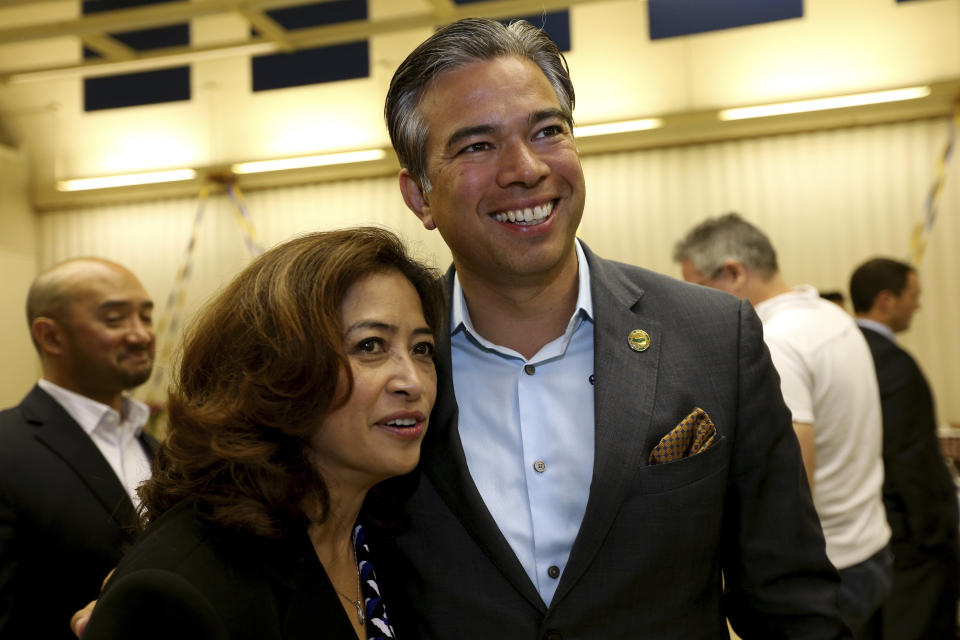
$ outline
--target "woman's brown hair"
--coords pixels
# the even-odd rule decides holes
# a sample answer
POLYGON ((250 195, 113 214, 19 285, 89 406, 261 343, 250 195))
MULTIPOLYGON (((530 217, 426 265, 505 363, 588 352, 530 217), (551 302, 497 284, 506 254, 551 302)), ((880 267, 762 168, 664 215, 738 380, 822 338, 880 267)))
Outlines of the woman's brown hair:
POLYGON ((257 258, 202 310, 185 337, 177 375, 169 395, 170 430, 154 464, 153 477, 139 489, 146 519, 152 521, 185 498, 197 502, 217 524, 270 537, 282 536, 293 524, 306 521, 303 503, 319 504, 324 513, 329 503, 326 486, 309 461, 309 444, 325 415, 348 399, 353 388, 342 340, 341 305, 351 285, 370 275, 397 269, 417 289, 428 326, 436 332, 440 328, 443 314, 442 293, 435 272, 410 258, 397 236, 374 226, 308 234, 280 245, 257 258), (348 383, 337 392, 341 372, 348 383))

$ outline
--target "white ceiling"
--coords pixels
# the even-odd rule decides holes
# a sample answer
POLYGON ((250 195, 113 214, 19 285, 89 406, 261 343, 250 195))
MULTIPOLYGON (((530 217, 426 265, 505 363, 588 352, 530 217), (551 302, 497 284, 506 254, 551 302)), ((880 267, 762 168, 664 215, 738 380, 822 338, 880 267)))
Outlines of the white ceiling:
MULTIPOLYGON (((500 18, 570 8, 572 49, 567 55, 577 92, 577 121, 583 124, 658 115, 665 123, 663 129, 579 140, 581 154, 772 134, 788 131, 940 116, 952 113, 960 87, 960 0, 929 0, 899 3, 894 0, 804 0, 804 18, 655 41, 648 39, 646 0, 497 0, 454 6, 450 0, 368 0, 369 20, 287 31, 268 18, 265 10, 305 3, 309 0, 193 0, 80 16, 80 0, 0 0, 0 144, 23 147, 29 160, 33 204, 38 210, 75 206, 93 199, 130 198, 132 192, 73 195, 57 193, 52 186, 60 179, 193 166, 204 176, 221 173, 232 162, 364 148, 390 149, 382 117, 383 98, 395 67, 435 26, 466 15, 500 18), (370 40, 370 78, 254 93, 250 89, 249 55, 360 39, 370 40), (84 113, 80 77, 190 63, 193 89, 191 101, 84 113), (718 123, 718 108, 916 85, 932 86, 931 97, 910 102, 750 121, 718 123), (191 45, 146 53, 133 52, 106 34, 187 21, 191 23, 191 45), (83 45, 102 52, 103 61, 82 61, 83 45), (251 25, 264 35, 251 36, 251 25)), ((395 172, 395 160, 390 152, 383 162, 280 174, 240 177, 245 188, 395 172)), ((158 191, 138 190, 135 197, 176 194, 174 186, 158 191)), ((184 184, 183 193, 196 192, 197 184, 184 184)))
POLYGON ((49 77, 70 73, 86 76, 108 72, 142 70, 219 56, 235 55, 255 50, 259 54, 292 51, 365 39, 372 36, 436 26, 469 16, 499 19, 513 16, 538 14, 591 3, 599 0, 490 0, 459 6, 448 0, 425 0, 396 2, 406 10, 397 14, 325 26, 288 30, 270 17, 265 11, 323 2, 331 0, 185 0, 102 12, 86 16, 60 17, 56 11, 43 11, 43 5, 63 5, 62 0, 0 0, 0 9, 30 10, 32 17, 14 21, 12 12, 7 14, 15 24, 0 28, 0 45, 34 42, 52 38, 72 37, 101 55, 103 59, 68 63, 36 63, 30 60, 18 61, 0 70, 0 82, 23 76, 38 77, 45 74, 49 77), (196 44, 138 53, 109 34, 174 25, 192 20, 225 15, 239 16, 261 35, 251 35, 249 31, 242 37, 212 44, 196 44))

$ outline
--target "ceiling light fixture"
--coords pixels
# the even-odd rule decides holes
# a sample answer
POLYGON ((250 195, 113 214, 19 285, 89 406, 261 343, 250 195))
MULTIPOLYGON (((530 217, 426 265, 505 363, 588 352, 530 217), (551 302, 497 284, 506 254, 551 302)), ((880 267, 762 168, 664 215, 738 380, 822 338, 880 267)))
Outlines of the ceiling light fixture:
POLYGON ((639 119, 574 127, 574 136, 579 138, 602 135, 646 130, 658 128, 663 126, 663 121, 658 118, 648 118, 646 119, 639 119))
POLYGON ((197 174, 194 169, 178 169, 143 173, 98 177, 62 180, 57 182, 56 187, 58 191, 78 191, 140 185, 193 180, 197 174))
POLYGON ((296 169, 380 160, 386 157, 386 152, 382 149, 363 150, 317 155, 238 163, 232 165, 231 169, 234 174, 244 174, 296 169))
POLYGON ((773 116, 814 111, 858 106, 923 98, 931 94, 930 86, 918 86, 906 88, 796 101, 721 110, 718 114, 719 120, 734 120, 773 116))

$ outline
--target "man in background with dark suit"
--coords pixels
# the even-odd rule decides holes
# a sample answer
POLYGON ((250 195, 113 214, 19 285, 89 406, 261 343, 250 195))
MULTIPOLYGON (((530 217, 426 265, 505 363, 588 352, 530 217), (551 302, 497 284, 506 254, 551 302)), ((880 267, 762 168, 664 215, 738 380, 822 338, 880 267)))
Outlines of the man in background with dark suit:
POLYGON ((422 451, 422 477, 409 505, 412 528, 399 538, 396 558, 406 563, 377 574, 399 580, 417 613, 422 638, 555 640, 630 637, 686 640, 727 637, 727 617, 743 639, 848 637, 836 605, 838 576, 824 554, 824 543, 803 472, 800 452, 754 312, 746 302, 639 268, 602 259, 574 237, 585 203, 585 186, 572 129, 574 94, 564 59, 547 35, 524 21, 505 26, 490 20, 466 19, 439 29, 399 65, 385 104, 388 127, 401 164, 400 185, 405 202, 427 229, 440 231, 454 258, 446 280, 451 312, 449 330, 437 340, 438 397, 422 451))
POLYGON ((937 423, 933 397, 925 376, 912 356, 897 344, 895 334, 906 331, 919 304, 920 287, 917 272, 909 264, 886 258, 874 258, 859 266, 851 277, 850 292, 856 318, 873 355, 880 389, 883 416, 885 477, 883 495, 892 532, 892 548, 895 556, 893 593, 883 610, 884 640, 954 640, 956 631, 960 573, 957 489, 945 464, 937 438, 937 423))
POLYGON ((148 380, 154 360, 154 333, 151 322, 153 304, 138 279, 123 266, 99 258, 78 258, 59 263, 37 277, 28 292, 27 315, 32 339, 41 360, 42 378, 18 406, 0 412, 0 639, 72 638, 68 622, 73 611, 97 595, 103 578, 116 564, 135 533, 136 486, 148 478, 156 441, 142 430, 149 416, 148 407, 122 393, 148 380))

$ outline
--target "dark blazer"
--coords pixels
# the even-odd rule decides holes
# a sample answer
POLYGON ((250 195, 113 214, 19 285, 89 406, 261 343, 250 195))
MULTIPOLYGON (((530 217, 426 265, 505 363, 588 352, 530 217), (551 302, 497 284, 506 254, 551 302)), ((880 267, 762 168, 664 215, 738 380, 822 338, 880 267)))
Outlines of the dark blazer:
POLYGON ((726 615, 743 638, 848 638, 836 607, 838 576, 825 555, 825 544, 803 471, 800 452, 755 313, 746 301, 635 267, 600 259, 587 250, 595 318, 595 456, 593 477, 584 519, 552 602, 545 605, 486 508, 468 472, 457 428, 457 405, 451 381, 449 344, 445 335, 438 352, 438 398, 422 451, 423 477, 409 504, 413 528, 397 540, 404 564, 389 575, 407 579, 404 586, 419 615, 424 638, 561 640, 633 637, 686 640, 727 637, 726 615), (669 464, 650 466, 647 461, 651 448, 697 406, 706 410, 721 433, 715 445, 700 454, 669 464), (627 338, 632 329, 643 329, 650 335, 650 347, 641 353, 629 349, 627 338))
POLYGON ((937 437, 937 425, 933 397, 925 377, 914 359, 893 341, 873 330, 861 327, 874 358, 880 390, 883 414, 884 438, 883 454, 885 470, 883 492, 894 545, 906 544, 911 546, 933 548, 957 540, 958 514, 956 488, 945 464, 937 437))
POLYGON ((356 635, 334 589, 315 554, 305 530, 297 539, 272 540, 244 533, 226 531, 212 526, 192 504, 183 503, 172 509, 151 526, 121 563, 105 588, 84 635, 84 640, 200 638, 207 640, 356 640, 356 635))
MULTIPOLYGON (((116 566, 126 547, 133 542, 136 518, 131 500, 110 466, 88 435, 53 398, 36 385, 19 406, 0 412, 0 638, 73 639, 68 625, 72 613, 96 597, 108 572, 116 566)), ((158 443, 145 433, 140 442, 151 457, 158 443)))
POLYGON ((883 637, 888 640, 915 640, 954 639, 957 625, 957 603, 960 596, 960 547, 958 541, 958 510, 956 488, 945 464, 936 435, 937 424, 933 396, 924 375, 913 358, 893 341, 872 329, 861 327, 875 361, 882 403, 884 440, 883 455, 885 470, 883 497, 892 532, 891 545, 894 554, 893 589, 882 610, 883 637))

